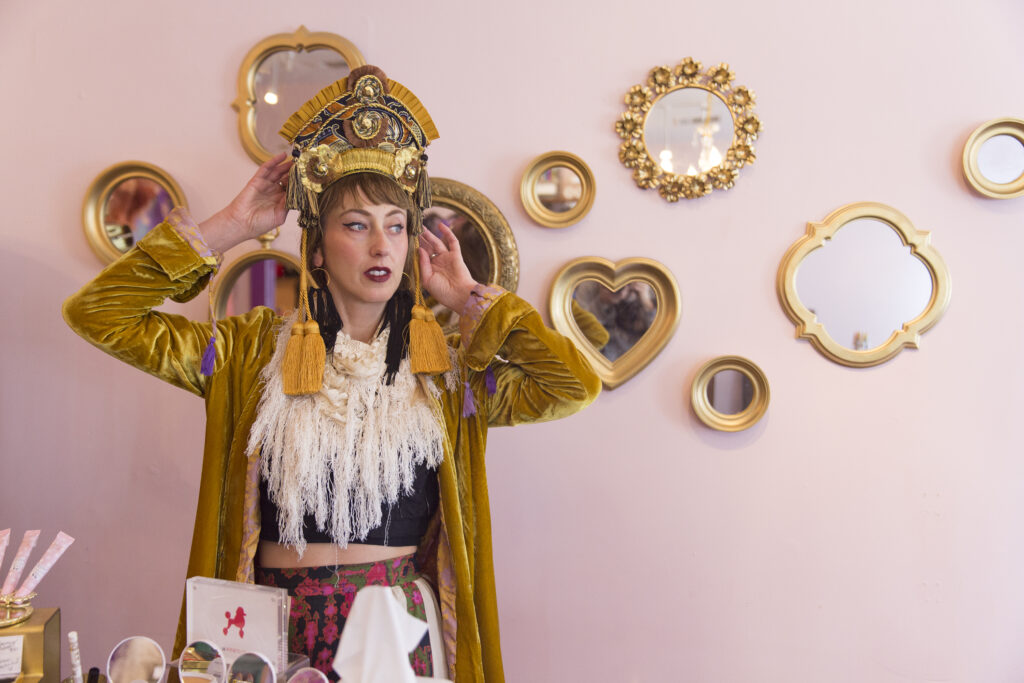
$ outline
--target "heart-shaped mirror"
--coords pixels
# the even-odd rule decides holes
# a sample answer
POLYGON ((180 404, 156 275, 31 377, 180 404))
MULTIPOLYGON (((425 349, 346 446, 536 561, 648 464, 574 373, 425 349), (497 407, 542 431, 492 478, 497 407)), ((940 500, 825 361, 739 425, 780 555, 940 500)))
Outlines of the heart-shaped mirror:
POLYGON ((572 339, 587 358, 608 389, 613 389, 636 375, 664 348, 677 326, 681 312, 680 294, 675 279, 665 266, 648 258, 628 258, 615 263, 599 257, 583 257, 570 262, 556 275, 549 302, 551 319, 556 329, 572 339))

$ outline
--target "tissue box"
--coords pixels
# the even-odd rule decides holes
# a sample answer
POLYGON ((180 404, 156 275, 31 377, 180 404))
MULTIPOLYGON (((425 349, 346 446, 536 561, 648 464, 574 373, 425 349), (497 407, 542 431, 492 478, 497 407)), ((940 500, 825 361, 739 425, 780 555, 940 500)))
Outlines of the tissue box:
POLYGON ((23 635, 22 656, 22 673, 18 683, 60 683, 61 638, 60 612, 58 608, 36 608, 28 620, 16 625, 0 629, 0 637, 23 635))

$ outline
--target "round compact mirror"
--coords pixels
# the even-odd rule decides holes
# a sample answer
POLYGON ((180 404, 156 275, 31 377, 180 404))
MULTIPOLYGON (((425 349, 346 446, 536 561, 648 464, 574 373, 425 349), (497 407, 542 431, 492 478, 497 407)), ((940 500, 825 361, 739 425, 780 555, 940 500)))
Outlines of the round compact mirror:
POLYGON ((276 672, 272 663, 264 656, 258 653, 246 652, 236 658, 230 668, 229 677, 231 683, 276 683, 276 672))
POLYGON ((153 640, 143 635, 123 639, 112 651, 107 662, 107 678, 112 683, 158 683, 162 680, 166 666, 166 660, 162 648, 153 640))
POLYGON ((329 680, 326 675, 317 669, 310 667, 306 667, 298 670, 289 678, 288 683, 328 683, 329 680))
POLYGON ((225 665, 225 658, 218 646, 207 641, 200 640, 189 644, 182 652, 179 659, 179 675, 182 683, 220 683, 224 681, 225 665))
POLYGON ((214 311, 218 319, 246 313, 258 306, 265 306, 274 310, 276 314, 283 317, 289 315, 298 305, 299 296, 300 264, 295 256, 268 248, 249 252, 226 268, 216 282, 213 294, 214 311))
POLYGON ((963 167, 965 178, 972 187, 981 194, 993 198, 1005 199, 1024 196, 1024 119, 1005 118, 990 121, 978 127, 965 142, 963 157, 963 167))
POLYGON ((691 404, 696 415, 706 425, 720 431, 736 432, 746 429, 759 421, 766 411, 770 397, 767 379, 759 367, 747 359, 737 356, 723 356, 714 359, 702 366, 694 379, 691 394, 691 404))
POLYGON ((573 300, 572 314, 577 326, 586 338, 608 361, 615 361, 636 345, 653 324, 658 312, 658 299, 653 287, 649 283, 637 280, 629 282, 614 290, 595 280, 585 280, 577 284, 572 294, 573 300))
POLYGON ((649 154, 665 173, 692 176, 708 172, 722 163, 735 138, 732 114, 727 104, 717 95, 708 90, 694 87, 685 87, 667 93, 652 105, 645 121, 643 138, 649 154))

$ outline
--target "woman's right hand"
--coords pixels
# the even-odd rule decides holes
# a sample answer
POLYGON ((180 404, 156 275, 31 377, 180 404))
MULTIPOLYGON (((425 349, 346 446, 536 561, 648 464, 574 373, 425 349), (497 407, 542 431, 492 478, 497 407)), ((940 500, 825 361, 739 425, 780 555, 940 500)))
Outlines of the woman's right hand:
POLYGON ((288 152, 282 152, 262 164, 240 192, 228 206, 199 225, 200 232, 209 246, 222 253, 246 240, 255 238, 280 226, 286 218, 287 177, 293 163, 288 152))

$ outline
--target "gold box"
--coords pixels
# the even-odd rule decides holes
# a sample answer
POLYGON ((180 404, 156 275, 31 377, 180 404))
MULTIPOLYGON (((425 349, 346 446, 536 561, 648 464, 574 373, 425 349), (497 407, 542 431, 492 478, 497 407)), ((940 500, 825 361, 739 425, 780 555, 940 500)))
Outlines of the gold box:
POLYGON ((10 627, 0 628, 0 636, 23 635, 22 666, 22 674, 17 683, 60 683, 61 647, 61 636, 60 613, 58 608, 36 608, 28 620, 10 627))

